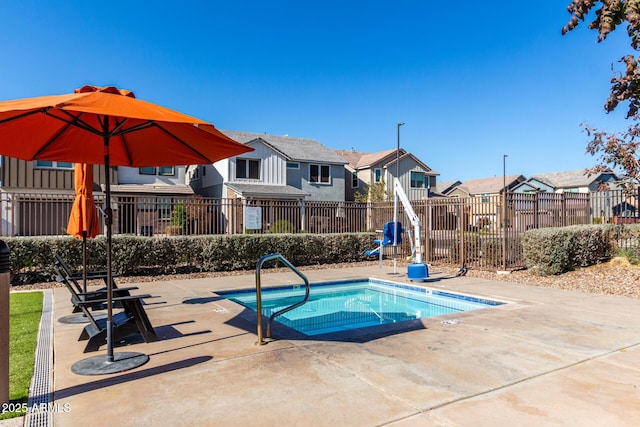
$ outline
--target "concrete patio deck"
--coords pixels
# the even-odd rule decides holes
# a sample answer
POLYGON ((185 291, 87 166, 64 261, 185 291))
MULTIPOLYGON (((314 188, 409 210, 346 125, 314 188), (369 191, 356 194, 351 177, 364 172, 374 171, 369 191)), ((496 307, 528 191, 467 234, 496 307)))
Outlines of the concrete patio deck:
MULTIPOLYGON (((426 286, 511 302, 504 306, 409 322, 380 329, 335 335, 329 339, 283 336, 284 328, 273 329, 276 339, 263 346, 256 346, 256 315, 229 301, 217 298, 215 291, 255 287, 254 275, 188 280, 171 280, 137 284, 141 292, 160 296, 147 302, 146 310, 161 340, 153 343, 135 343, 115 350, 147 353, 150 362, 134 370, 105 376, 82 376, 71 373, 72 364, 96 353, 83 354, 84 343, 76 341, 83 326, 58 323, 56 319, 71 313, 67 289, 54 290, 54 402, 70 410, 52 414, 55 426, 169 425, 174 426, 339 426, 458 426, 537 425, 608 426, 640 425, 640 301, 619 297, 603 296, 480 279, 443 276, 434 267, 426 286)), ((306 271, 310 281, 371 277, 406 282, 405 269, 396 277, 386 265, 383 269, 362 267, 306 271)), ((264 272, 263 286, 300 281, 290 272, 264 272)))

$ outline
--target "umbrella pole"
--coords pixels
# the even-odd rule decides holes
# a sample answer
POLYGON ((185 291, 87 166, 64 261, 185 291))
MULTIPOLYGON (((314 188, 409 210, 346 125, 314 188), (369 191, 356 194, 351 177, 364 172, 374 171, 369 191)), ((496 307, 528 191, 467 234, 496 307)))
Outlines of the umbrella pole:
POLYGON ((114 354, 113 343, 113 286, 112 263, 112 224, 113 222, 111 204, 110 175, 109 143, 108 128, 108 115, 104 120, 104 128, 105 132, 104 141, 104 163, 106 175, 105 179, 106 195, 106 207, 105 211, 106 215, 105 221, 106 225, 107 303, 107 316, 106 329, 107 353, 106 358, 103 356, 95 356, 87 358, 75 363, 71 368, 72 372, 82 375, 91 375, 116 373, 132 369, 140 366, 146 363, 150 359, 146 354, 134 352, 124 352, 118 353, 117 358, 114 354))
POLYGON ((106 261, 107 275, 107 354, 108 363, 114 361, 113 341, 112 340, 113 326, 112 322, 113 318, 113 306, 112 301, 113 297, 112 278, 112 217, 111 202, 110 179, 109 137, 105 135, 104 142, 104 153, 105 176, 106 198, 106 247, 107 257, 106 261))
POLYGON ((86 295, 87 291, 87 264, 86 243, 86 233, 84 230, 82 233, 82 246, 83 268, 83 291, 86 295))

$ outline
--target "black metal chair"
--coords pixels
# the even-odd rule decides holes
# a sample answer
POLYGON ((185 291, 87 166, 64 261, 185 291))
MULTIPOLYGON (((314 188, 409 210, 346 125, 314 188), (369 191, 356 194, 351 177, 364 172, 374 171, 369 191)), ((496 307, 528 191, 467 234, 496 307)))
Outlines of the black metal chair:
MULTIPOLYGON (((102 288, 88 292, 83 292, 82 288, 75 278, 66 274, 67 270, 57 258, 54 267, 57 274, 56 280, 65 285, 71 294, 71 302, 73 306, 73 313, 78 313, 82 310, 78 303, 84 303, 87 308, 93 310, 100 310, 106 308, 105 304, 98 301, 106 300, 107 296, 107 288, 102 288)), ((118 297, 131 296, 130 291, 138 289, 137 287, 116 288, 113 289, 113 296, 118 297)), ((119 303, 115 307, 122 308, 119 303)))
MULTIPOLYGON (((130 335, 138 333, 142 336, 145 342, 152 342, 158 339, 143 306, 143 298, 153 298, 148 294, 142 295, 133 295, 117 296, 112 299, 114 305, 123 309, 112 316, 113 334, 114 343, 120 341, 130 335)), ((107 332, 107 318, 95 318, 91 311, 97 307, 103 307, 107 304, 106 293, 92 293, 102 295, 102 299, 92 295, 93 299, 84 294, 77 293, 68 279, 58 275, 57 280, 65 285, 72 295, 72 302, 83 314, 89 322, 84 328, 78 340, 88 340, 83 352, 97 351, 101 345, 106 344, 107 332)), ((118 291, 124 290, 121 287, 118 291)))
MULTIPOLYGON (((80 294, 85 291, 82 286, 80 286, 79 280, 83 280, 83 276, 82 272, 74 272, 59 254, 55 253, 54 255, 55 259, 55 264, 59 267, 62 272, 62 276, 70 280, 80 294)), ((104 271, 87 271, 87 280, 103 280, 106 286, 97 290, 98 291, 106 291, 107 280, 108 278, 106 270, 104 271)), ((118 287, 114 279, 112 282, 112 288, 117 289, 118 287)), ((118 275, 112 275, 112 277, 118 277, 118 275)))

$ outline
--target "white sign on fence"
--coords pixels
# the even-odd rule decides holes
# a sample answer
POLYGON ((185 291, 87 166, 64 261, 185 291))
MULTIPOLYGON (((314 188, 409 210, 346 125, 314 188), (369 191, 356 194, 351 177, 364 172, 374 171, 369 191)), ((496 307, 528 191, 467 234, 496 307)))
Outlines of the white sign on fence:
POLYGON ((261 207, 250 207, 246 206, 244 210, 244 217, 245 229, 258 230, 262 229, 262 221, 261 207))

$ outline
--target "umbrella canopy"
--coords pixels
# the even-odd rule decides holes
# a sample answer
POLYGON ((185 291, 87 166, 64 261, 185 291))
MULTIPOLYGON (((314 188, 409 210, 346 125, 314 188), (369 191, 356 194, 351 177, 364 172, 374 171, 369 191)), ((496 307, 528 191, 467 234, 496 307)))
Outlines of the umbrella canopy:
POLYGON ((92 190, 93 184, 93 165, 81 163, 76 163, 74 172, 75 194, 76 196, 72 208, 67 229, 67 233, 77 238, 92 238, 96 236, 100 233, 98 214, 94 203, 92 190))
POLYGON ((252 150, 221 133, 212 125, 202 120, 135 98, 132 92, 111 87, 84 86, 73 94, 30 98, 0 102, 0 154, 27 160, 44 160, 98 164, 103 163, 105 154, 104 143, 108 139, 110 165, 139 167, 152 166, 206 164, 252 150))
POLYGON ((138 167, 174 165, 209 164, 222 159, 254 150, 231 139, 220 132, 212 124, 155 104, 136 99, 131 91, 108 87, 84 86, 72 94, 21 99, 0 102, 0 154, 26 160, 44 160, 96 164, 103 163, 107 172, 105 181, 106 195, 107 307, 107 361, 112 364, 115 360, 112 340, 112 300, 113 296, 111 251, 112 247, 112 218, 109 168, 113 165, 138 167))

